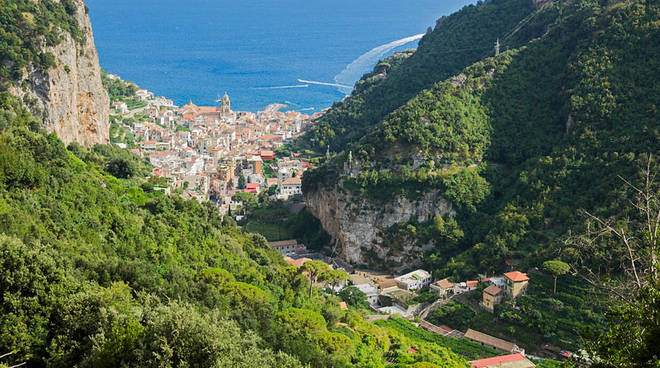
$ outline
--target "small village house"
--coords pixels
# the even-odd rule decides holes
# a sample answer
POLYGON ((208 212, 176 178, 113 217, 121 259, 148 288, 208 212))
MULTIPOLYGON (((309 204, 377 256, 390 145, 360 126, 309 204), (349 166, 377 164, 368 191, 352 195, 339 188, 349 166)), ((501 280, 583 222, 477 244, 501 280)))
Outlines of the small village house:
POLYGON ((272 248, 276 250, 285 257, 291 256, 301 252, 301 250, 305 249, 305 246, 298 243, 298 241, 294 239, 289 240, 279 241, 269 242, 269 244, 272 248))
POLYGON ((498 287, 494 285, 490 285, 485 289, 483 291, 483 298, 481 306, 493 314, 495 306, 502 301, 504 294, 503 290, 498 287))
POLYGON ((524 273, 517 271, 512 271, 514 272, 505 273, 505 290, 507 295, 513 299, 515 299, 522 294, 526 292, 528 285, 529 281, 529 277, 524 273))
POLYGON ((312 259, 304 257, 303 258, 295 259, 294 259, 290 257, 285 257, 285 261, 292 266, 298 268, 302 267, 303 264, 309 261, 312 261, 312 259))
POLYGON ((280 198, 285 200, 297 195, 302 195, 302 185, 300 177, 294 177, 283 180, 280 184, 280 198))
POLYGON ((404 290, 419 290, 429 285, 430 285, 432 278, 429 272, 419 269, 414 271, 396 278, 395 279, 400 288, 404 290))
POLYGON ((375 286, 371 280, 364 276, 360 274, 350 274, 350 280, 354 287, 355 287, 364 293, 370 305, 374 306, 378 305, 378 299, 380 294, 380 290, 375 286))
POLYGON ((455 284, 450 281, 446 278, 443 279, 435 282, 430 285, 430 287, 431 291, 436 293, 440 296, 442 297, 446 297, 454 293, 453 292, 453 291, 455 284))

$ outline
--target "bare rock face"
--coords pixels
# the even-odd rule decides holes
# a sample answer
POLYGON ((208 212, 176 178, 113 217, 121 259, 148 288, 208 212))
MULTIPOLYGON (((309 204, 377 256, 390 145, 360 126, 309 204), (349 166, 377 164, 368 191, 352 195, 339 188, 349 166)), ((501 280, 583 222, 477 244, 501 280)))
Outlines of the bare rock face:
POLYGON ((77 19, 84 36, 84 42, 80 43, 73 39, 70 34, 64 32, 64 40, 56 47, 48 47, 44 50, 53 54, 56 59, 57 66, 47 71, 41 70, 33 66, 26 73, 25 80, 18 83, 12 90, 14 94, 28 102, 27 105, 34 115, 41 118, 46 129, 54 133, 66 144, 77 142, 87 147, 109 142, 109 98, 102 84, 98 56, 94 42, 91 23, 83 0, 74 0, 77 6, 77 19))
POLYGON ((432 248, 434 243, 419 245, 412 241, 400 248, 394 247, 384 239, 385 232, 394 225, 408 222, 414 218, 424 221, 431 220, 436 216, 455 215, 451 202, 441 196, 438 191, 430 191, 415 201, 398 195, 387 203, 375 204, 366 199, 355 197, 339 186, 330 189, 320 189, 311 193, 305 193, 305 201, 310 212, 321 221, 323 227, 329 233, 340 250, 343 259, 355 265, 366 264, 375 268, 379 265, 403 269, 419 264, 422 253, 432 248))

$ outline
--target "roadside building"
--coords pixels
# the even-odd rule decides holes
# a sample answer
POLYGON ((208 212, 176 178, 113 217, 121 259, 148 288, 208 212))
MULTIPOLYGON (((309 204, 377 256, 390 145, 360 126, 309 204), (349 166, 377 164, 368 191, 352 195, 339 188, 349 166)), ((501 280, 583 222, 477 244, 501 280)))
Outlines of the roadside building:
POLYGON ((505 279, 505 290, 507 295, 514 299, 521 295, 525 293, 527 289, 529 281, 529 277, 524 273, 517 271, 512 271, 514 272, 504 273, 505 279))
POLYGON ((400 288, 404 290, 419 290, 427 286, 431 283, 431 277, 430 273, 421 269, 419 269, 414 271, 396 278, 395 279, 400 288))
POLYGON ((431 291, 436 293, 440 296, 442 297, 446 297, 454 293, 453 292, 453 291, 455 284, 446 278, 445 279, 439 280, 431 284, 430 287, 431 291))
POLYGON ((483 290, 483 298, 481 306, 493 314, 495 306, 502 301, 504 294, 503 290, 498 287, 494 285, 490 285, 490 286, 483 290))
POLYGON ((537 366, 523 355, 517 352, 517 354, 513 354, 488 358, 484 359, 470 361, 472 368, 533 368, 537 366))
POLYGON ((465 338, 470 340, 481 344, 481 345, 490 347, 500 351, 511 353, 520 353, 524 354, 524 350, 518 347, 516 344, 497 338, 472 329, 468 329, 464 336, 465 338))
POLYGON ((280 241, 273 242, 269 242, 269 244, 272 248, 276 250, 285 257, 289 256, 294 255, 299 251, 299 247, 301 247, 295 239, 280 241))

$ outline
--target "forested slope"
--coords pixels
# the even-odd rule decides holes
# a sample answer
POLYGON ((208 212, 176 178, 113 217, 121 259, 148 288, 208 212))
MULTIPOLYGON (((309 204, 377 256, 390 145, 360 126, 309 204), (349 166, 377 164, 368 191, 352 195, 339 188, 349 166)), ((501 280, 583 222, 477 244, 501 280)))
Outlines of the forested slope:
MULTIPOLYGON (((338 297, 319 291, 308 294, 309 281, 302 271, 288 266, 261 236, 246 233, 229 219, 222 220, 214 206, 168 196, 153 190, 154 183, 139 178, 143 164, 116 150, 96 148, 92 153, 74 144, 69 151, 55 135, 45 135, 38 123, 14 98, 4 94, 0 102, 0 351, 12 354, 0 363, 27 362, 28 366, 71 367, 167 366, 178 367, 300 367, 308 364, 314 367, 383 366, 387 360, 400 362, 403 368, 422 361, 437 364, 430 367, 465 367, 465 359, 438 345, 416 346, 424 355, 410 356, 406 337, 364 322, 356 310, 340 311, 338 297), (103 169, 128 168, 136 175, 133 179, 119 179, 103 169)), ((116 170, 119 177, 127 171, 116 170)))
MULTIPOLYGON (((631 264, 644 275, 650 268, 649 230, 642 229, 645 219, 635 207, 640 195, 636 188, 646 188, 655 199, 660 193, 657 176, 660 171, 660 124, 658 109, 660 102, 660 4, 656 1, 556 1, 540 11, 558 16, 546 19, 545 33, 525 45, 482 60, 423 91, 369 129, 362 138, 346 144, 346 149, 304 176, 303 190, 313 213, 322 213, 314 207, 327 198, 339 198, 335 204, 319 208, 332 215, 319 217, 341 251, 368 263, 364 267, 387 269, 412 267, 411 255, 417 257, 418 265, 433 271, 436 278, 451 277, 456 281, 518 269, 538 273, 529 295, 517 300, 518 309, 504 305, 495 314, 502 328, 486 327, 488 331, 517 341, 539 345, 548 341, 558 345, 577 347, 584 331, 602 328, 608 299, 617 295, 613 290, 636 280, 631 264), (375 236, 364 242, 346 218, 388 219, 402 202, 409 219, 376 229, 375 236), (550 294, 540 270, 547 260, 560 260, 570 264, 570 274, 561 286, 567 291, 550 294), (607 229, 609 223, 635 241, 634 254, 607 229), (448 199, 450 210, 436 216, 425 210, 448 199), (411 244, 426 251, 410 252, 411 244), (402 254, 410 257, 398 263, 402 254)), ((491 315, 474 317, 477 326, 487 326, 491 315)))
POLYGON ((548 33, 521 47, 478 62, 454 76, 422 92, 388 117, 327 164, 305 176, 304 188, 309 195, 329 190, 338 184, 360 198, 371 198, 375 207, 399 194, 414 199, 431 190, 440 190, 454 205, 458 215, 443 220, 456 226, 450 233, 431 219, 413 219, 415 231, 407 231, 405 226, 387 229, 392 245, 411 240, 435 243, 435 251, 427 255, 428 265, 460 276, 503 270, 505 258, 526 258, 532 266, 537 260, 527 257, 559 239, 570 230, 578 230, 584 221, 577 211, 583 208, 603 216, 622 214, 621 205, 626 199, 619 176, 638 181, 650 154, 660 153, 657 105, 660 100, 658 91, 660 43, 658 3, 650 1, 562 1, 546 7, 544 13, 553 7, 559 16, 547 25, 548 33))
POLYGON ((359 139, 388 114, 404 104, 422 90, 459 72, 469 65, 493 54, 496 40, 507 36, 521 21, 526 20, 526 28, 507 39, 502 48, 515 47, 532 38, 540 35, 545 31, 542 19, 556 16, 551 12, 545 12, 532 19, 526 18, 534 13, 536 6, 532 0, 491 0, 468 6, 450 16, 439 19, 434 30, 420 41, 418 49, 411 57, 387 70, 387 76, 376 83, 369 83, 368 87, 362 86, 364 81, 358 82, 355 90, 349 98, 335 104, 315 125, 303 138, 300 143, 320 152, 325 152, 328 145, 333 152, 344 149, 347 143, 359 139))

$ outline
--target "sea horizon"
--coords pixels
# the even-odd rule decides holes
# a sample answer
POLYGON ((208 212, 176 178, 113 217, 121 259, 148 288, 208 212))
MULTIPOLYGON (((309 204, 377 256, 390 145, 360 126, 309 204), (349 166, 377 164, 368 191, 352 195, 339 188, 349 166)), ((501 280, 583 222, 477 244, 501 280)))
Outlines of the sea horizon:
POLYGON ((311 113, 321 111, 349 94, 354 83, 365 73, 370 71, 380 59, 398 51, 417 47, 418 40, 437 19, 473 2, 465 0, 450 0, 442 2, 419 0, 403 4, 392 1, 381 2, 368 0, 359 3, 343 0, 330 4, 288 0, 275 3, 263 1, 238 2, 195 0, 183 3, 172 0, 146 0, 135 3, 124 0, 113 1, 87 0, 102 68, 155 93, 172 99, 179 106, 192 101, 199 105, 215 105, 218 97, 228 92, 235 110, 256 112, 273 103, 286 104, 289 109, 311 113))

